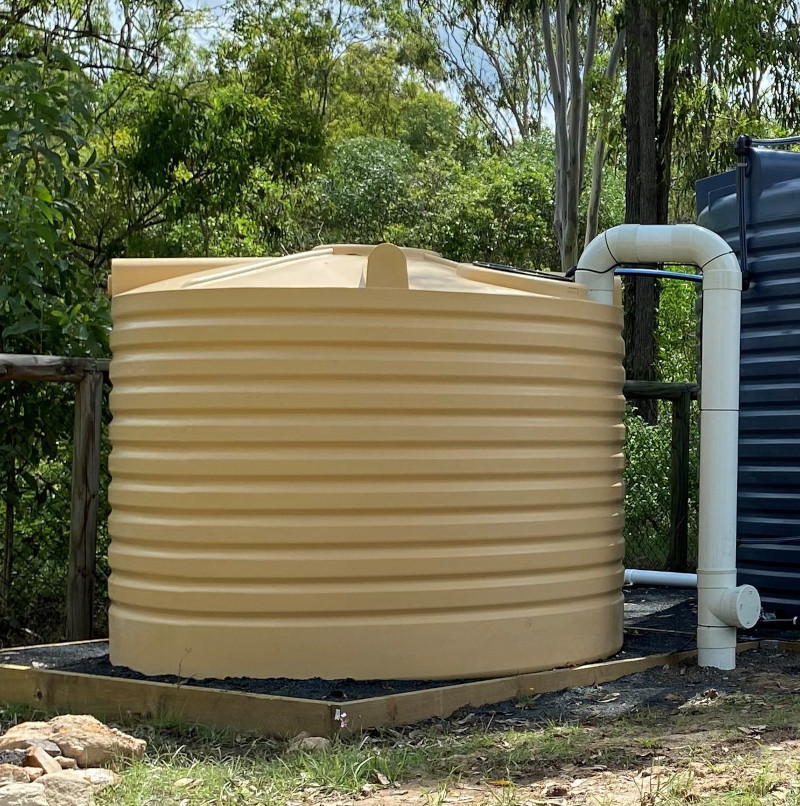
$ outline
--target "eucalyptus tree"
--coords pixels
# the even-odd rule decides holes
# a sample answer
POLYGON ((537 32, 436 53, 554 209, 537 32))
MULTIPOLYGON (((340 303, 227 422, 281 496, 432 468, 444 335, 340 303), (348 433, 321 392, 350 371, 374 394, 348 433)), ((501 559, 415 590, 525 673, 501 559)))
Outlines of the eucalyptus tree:
MULTIPOLYGON (((577 260, 581 233, 580 208, 585 186, 587 145, 593 90, 597 82, 596 58, 600 52, 617 61, 619 48, 613 51, 614 32, 600 22, 608 12, 600 7, 600 0, 449 0, 433 3, 411 1, 410 8, 426 26, 447 72, 447 78, 472 116, 480 123, 486 135, 504 148, 532 137, 545 126, 555 132, 554 234, 558 245, 560 269, 567 271, 577 260)), ((595 201, 600 197, 601 171, 596 170, 593 184, 595 201)))
POLYGON ((504 5, 496 0, 473 2, 469 0, 438 0, 434 2, 411 0, 404 10, 420 39, 430 43, 444 72, 443 76, 452 86, 468 112, 480 125, 485 135, 506 148, 537 133, 545 123, 550 88, 540 19, 519 8, 504 5))

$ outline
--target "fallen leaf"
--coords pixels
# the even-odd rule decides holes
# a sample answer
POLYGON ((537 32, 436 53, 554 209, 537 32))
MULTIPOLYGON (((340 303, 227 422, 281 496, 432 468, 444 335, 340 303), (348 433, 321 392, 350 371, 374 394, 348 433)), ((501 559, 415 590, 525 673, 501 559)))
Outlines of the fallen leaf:
POLYGON ((375 774, 378 782, 383 786, 390 786, 391 783, 389 778, 382 773, 377 770, 375 774))

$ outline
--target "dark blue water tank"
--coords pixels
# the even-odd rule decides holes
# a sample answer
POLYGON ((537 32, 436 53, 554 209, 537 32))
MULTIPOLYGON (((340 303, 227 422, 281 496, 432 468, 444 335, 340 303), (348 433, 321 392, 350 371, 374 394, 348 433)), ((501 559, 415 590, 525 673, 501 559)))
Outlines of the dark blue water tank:
MULTIPOLYGON (((752 148, 748 156, 747 203, 747 245, 751 284, 742 297, 738 513, 738 550, 739 582, 753 584, 760 592, 766 609, 785 615, 800 615, 800 153, 752 148)), ((739 253, 739 211, 734 170, 699 181, 696 186, 698 223, 720 234, 739 253)))

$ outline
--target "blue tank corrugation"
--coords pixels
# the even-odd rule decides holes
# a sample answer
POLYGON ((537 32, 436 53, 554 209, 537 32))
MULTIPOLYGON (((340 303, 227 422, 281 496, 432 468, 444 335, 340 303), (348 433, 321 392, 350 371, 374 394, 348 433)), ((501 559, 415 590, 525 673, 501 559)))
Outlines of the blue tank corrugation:
MULTIPOLYGON (((738 521, 738 551, 739 581, 757 586, 766 609, 783 614, 800 614, 800 153, 752 148, 749 157, 750 170, 747 186, 747 243, 751 285, 742 298, 738 521)), ((738 205, 734 170, 697 182, 698 223, 720 234, 739 254, 738 205)))

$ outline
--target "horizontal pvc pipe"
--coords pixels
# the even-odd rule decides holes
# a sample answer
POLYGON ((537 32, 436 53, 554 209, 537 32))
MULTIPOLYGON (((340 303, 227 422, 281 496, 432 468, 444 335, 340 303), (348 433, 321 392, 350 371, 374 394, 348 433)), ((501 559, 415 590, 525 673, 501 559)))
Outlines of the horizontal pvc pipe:
POLYGON ((626 569, 624 573, 624 584, 647 586, 656 586, 686 588, 697 588, 697 574, 633 569, 626 569))

